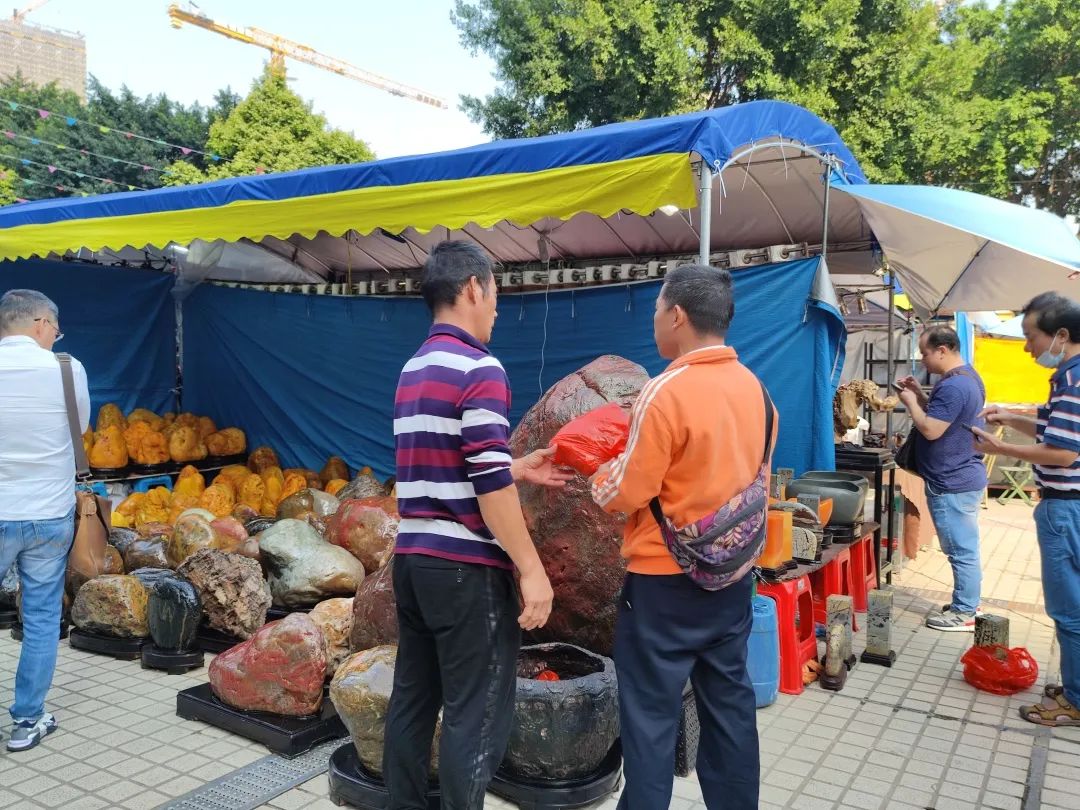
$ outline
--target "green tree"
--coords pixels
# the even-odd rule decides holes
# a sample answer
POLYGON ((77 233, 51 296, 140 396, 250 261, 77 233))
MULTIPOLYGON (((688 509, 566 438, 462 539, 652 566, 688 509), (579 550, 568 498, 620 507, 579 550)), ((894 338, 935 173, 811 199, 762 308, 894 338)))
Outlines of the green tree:
MULTIPOLYGON (((17 105, 0 104, 0 128, 8 137, 0 140, 0 165, 18 171, 22 196, 33 198, 56 197, 124 190, 129 186, 148 188, 160 187, 170 162, 183 153, 177 147, 201 149, 207 139, 209 123, 221 114, 231 97, 228 91, 221 91, 214 107, 208 110, 198 105, 187 107, 161 95, 138 98, 126 87, 114 93, 91 76, 85 105, 74 93, 58 89, 55 83, 38 88, 17 75, 0 83, 0 97, 17 105), (164 143, 125 136, 129 131, 164 143), (44 118, 39 114, 39 109, 53 113, 44 118), (108 184, 94 178, 111 180, 108 184)), ((198 164, 202 157, 193 150, 189 159, 198 164)))
POLYGON ((0 169, 0 206, 8 205, 17 201, 20 197, 20 191, 18 177, 12 170, 0 169))
POLYGON ((1076 41, 1080 35, 1080 0, 1015 0, 1011 3, 962 5, 955 0, 941 12, 928 0, 458 0, 453 17, 465 46, 493 57, 500 86, 488 98, 462 97, 462 109, 495 137, 532 136, 631 119, 678 113, 758 99, 783 99, 806 107, 834 124, 872 181, 955 185, 1011 199, 1031 199, 1059 213, 1076 213, 1080 199, 1080 116, 1076 41))
POLYGON ((373 154, 368 146, 347 133, 329 128, 324 117, 312 112, 311 106, 288 88, 284 78, 267 69, 246 98, 234 105, 226 117, 216 119, 210 127, 206 150, 223 158, 202 170, 193 164, 181 162, 173 164, 169 183, 175 185, 270 172, 287 171, 316 166, 361 162, 373 159, 373 154))

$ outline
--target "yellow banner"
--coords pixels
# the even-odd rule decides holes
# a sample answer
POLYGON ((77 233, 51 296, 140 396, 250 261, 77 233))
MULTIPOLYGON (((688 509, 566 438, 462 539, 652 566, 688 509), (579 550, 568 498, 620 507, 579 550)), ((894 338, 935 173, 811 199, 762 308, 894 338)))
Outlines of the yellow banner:
POLYGON ((974 344, 974 366, 986 386, 986 401, 996 403, 1041 404, 1047 401, 1049 394, 1049 381, 1052 371, 1036 364, 1031 356, 1024 351, 1024 341, 1016 339, 977 337, 974 344))
POLYGON ((672 153, 526 173, 506 174, 396 186, 370 187, 321 195, 275 200, 245 200, 223 206, 114 217, 73 220, 0 230, 0 259, 26 258, 74 250, 153 246, 161 248, 171 242, 187 244, 197 239, 235 241, 246 237, 257 241, 266 235, 286 239, 296 233, 311 238, 321 231, 337 236, 351 229, 366 235, 379 227, 396 234, 410 227, 425 233, 438 226, 457 230, 469 222, 488 228, 505 219, 524 226, 548 217, 567 219, 583 211, 605 217, 624 209, 646 215, 666 204, 688 209, 696 206, 694 182, 687 153, 672 153))

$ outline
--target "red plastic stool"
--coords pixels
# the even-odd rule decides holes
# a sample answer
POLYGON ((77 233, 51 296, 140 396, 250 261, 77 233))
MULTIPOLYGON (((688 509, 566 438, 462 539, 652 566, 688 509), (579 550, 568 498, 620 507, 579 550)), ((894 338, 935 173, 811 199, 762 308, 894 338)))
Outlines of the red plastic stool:
POLYGON ((772 599, 776 602, 778 626, 780 661, 780 692, 796 695, 803 691, 803 667, 809 661, 816 660, 818 651, 814 625, 814 611, 809 578, 805 575, 795 579, 778 583, 758 582, 758 594, 772 599))
MULTIPOLYGON (((854 597, 855 589, 853 582, 853 573, 851 547, 843 549, 823 567, 809 574, 813 601, 815 623, 823 625, 827 624, 826 601, 828 596, 840 594, 854 597)), ((852 631, 858 631, 857 619, 852 611, 852 631)))
POLYGON ((870 534, 853 544, 850 550, 851 554, 853 597, 854 610, 866 613, 868 606, 868 591, 877 588, 877 577, 874 553, 874 536, 870 534))

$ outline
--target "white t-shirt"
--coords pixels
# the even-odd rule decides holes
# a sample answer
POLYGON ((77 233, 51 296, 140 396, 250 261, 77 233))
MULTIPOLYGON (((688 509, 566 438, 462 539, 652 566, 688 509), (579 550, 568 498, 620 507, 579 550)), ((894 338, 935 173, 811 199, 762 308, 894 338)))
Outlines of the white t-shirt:
MULTIPOLYGON (((25 336, 9 336, 0 340, 0 521, 46 520, 64 517, 75 507, 75 462, 66 409, 60 366, 53 352, 41 348, 32 338, 25 336)), ((78 410, 80 430, 84 432, 89 423, 90 403, 86 373, 81 363, 72 358, 72 367, 78 410)))

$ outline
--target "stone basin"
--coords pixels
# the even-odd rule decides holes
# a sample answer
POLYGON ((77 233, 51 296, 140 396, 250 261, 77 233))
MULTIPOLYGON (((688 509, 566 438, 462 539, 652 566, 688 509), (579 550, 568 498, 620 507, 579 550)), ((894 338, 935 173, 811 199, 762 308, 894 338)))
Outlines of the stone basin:
POLYGON ((617 684, 613 660, 569 644, 549 643, 523 647, 518 656, 518 673, 513 726, 507 752, 499 770, 514 778, 532 781, 578 779, 597 770, 617 740, 619 731, 617 684), (543 670, 550 670, 560 677, 557 681, 536 680, 535 676, 543 670))

